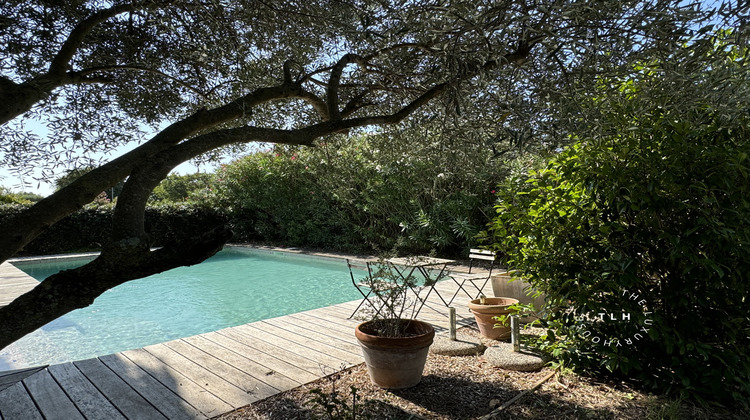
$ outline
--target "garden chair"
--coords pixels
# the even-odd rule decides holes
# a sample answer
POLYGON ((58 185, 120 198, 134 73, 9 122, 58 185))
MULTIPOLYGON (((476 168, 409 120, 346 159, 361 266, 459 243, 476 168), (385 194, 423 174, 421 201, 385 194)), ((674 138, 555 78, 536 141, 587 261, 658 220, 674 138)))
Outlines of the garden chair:
POLYGON ((462 290, 470 299, 477 299, 483 292, 483 290, 491 277, 496 257, 495 252, 487 250, 474 249, 470 249, 469 254, 469 268, 468 273, 461 273, 451 272, 450 276, 454 281, 458 287, 454 294, 448 302, 448 307, 462 290), (478 264, 484 261, 490 261, 487 272, 472 273, 475 264, 478 264), (476 294, 470 293, 466 288, 470 285, 476 290, 476 294))
POLYGON ((380 300, 375 292, 377 290, 385 290, 399 286, 374 275, 377 271, 373 263, 346 259, 349 270, 352 283, 363 298, 357 307, 347 319, 351 319, 366 302, 375 312, 375 317, 379 316, 382 309, 387 302, 380 300))

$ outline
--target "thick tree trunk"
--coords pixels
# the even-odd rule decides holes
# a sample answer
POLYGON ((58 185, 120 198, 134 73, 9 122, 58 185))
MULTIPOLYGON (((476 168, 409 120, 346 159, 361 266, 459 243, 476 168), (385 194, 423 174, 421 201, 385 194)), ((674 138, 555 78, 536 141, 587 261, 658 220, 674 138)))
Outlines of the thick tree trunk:
POLYGON ((0 325, 2 329, 0 336, 0 349, 5 347, 49 322, 73 310, 88 306, 102 293, 127 281, 144 277, 178 267, 198 264, 218 252, 231 237, 233 233, 224 227, 219 227, 183 243, 170 245, 155 251, 148 250, 147 242, 135 243, 117 246, 105 251, 95 260, 77 269, 65 270, 51 276, 36 287, 4 307, 0 308, 0 325))

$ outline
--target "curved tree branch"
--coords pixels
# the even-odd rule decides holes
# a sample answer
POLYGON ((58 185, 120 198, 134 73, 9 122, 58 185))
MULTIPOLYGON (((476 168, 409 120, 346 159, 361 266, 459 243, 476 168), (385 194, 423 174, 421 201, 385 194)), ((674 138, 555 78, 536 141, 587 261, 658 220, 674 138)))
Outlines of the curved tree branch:
POLYGON ((366 62, 360 55, 350 54, 343 55, 333 67, 330 74, 326 97, 328 106, 329 119, 334 121, 341 119, 341 116, 339 108, 339 100, 338 96, 340 81, 344 68, 351 63, 356 63, 362 66, 366 66, 366 62))
POLYGON ((69 70, 71 60, 83 42, 85 38, 96 26, 110 18, 122 13, 132 11, 140 8, 144 8, 156 6, 156 3, 148 3, 134 4, 136 3, 118 5, 95 13, 86 19, 82 21, 72 30, 56 55, 52 60, 47 74, 61 76, 69 70))
POLYGON ((82 70, 69 72, 69 77, 72 83, 89 83, 96 82, 100 80, 108 80, 105 78, 91 78, 89 75, 93 73, 116 70, 132 70, 156 74, 170 80, 191 91, 203 97, 207 97, 208 95, 200 90, 177 78, 156 69, 134 65, 114 65, 110 66, 103 66, 87 68, 82 70))
POLYGON ((169 5, 171 1, 164 1, 160 3, 149 1, 118 5, 95 13, 81 22, 72 30, 56 55, 52 60, 47 72, 22 83, 5 83, 0 93, 0 100, 5 106, 0 107, 0 124, 4 124, 31 109, 35 104, 48 97, 58 87, 71 83, 76 83, 75 73, 69 72, 70 62, 85 38, 96 26, 110 18, 122 13, 139 9, 156 8, 169 5))
POLYGON ((241 117, 253 107, 270 101, 295 97, 295 87, 283 85, 258 89, 221 107, 210 110, 201 110, 182 120, 172 124, 157 134, 149 141, 114 160, 97 168, 82 176, 64 188, 40 201, 26 211, 16 216, 2 225, 3 235, 0 235, 0 261, 5 261, 37 236, 48 227, 92 201, 99 193, 113 186, 129 175, 137 164, 195 134, 202 130, 208 129, 241 117))
MULTIPOLYGON (((299 84, 283 84, 276 86, 259 88, 225 105, 209 110, 201 110, 182 120, 170 125, 147 142, 130 152, 88 173, 61 190, 42 200, 23 213, 2 225, 4 235, 0 236, 0 261, 4 261, 28 243, 46 228, 90 202, 102 191, 114 185, 130 174, 138 162, 148 159, 199 132, 241 117, 255 106, 275 100, 299 98, 309 101, 319 112, 323 104, 320 99, 302 89, 299 84)), ((521 64, 529 54, 530 45, 522 45, 514 52, 498 60, 489 61, 481 65, 474 66, 456 79, 435 85, 393 114, 370 116, 342 120, 338 108, 338 91, 329 87, 329 98, 328 109, 338 111, 338 118, 327 118, 322 122, 294 131, 296 139, 290 140, 289 134, 277 135, 279 142, 293 141, 297 144, 310 144, 315 138, 334 133, 344 132, 348 129, 370 125, 393 124, 400 122, 417 109, 441 94, 450 86, 474 76, 480 71, 512 63, 521 64)), ((248 135, 244 130, 261 130, 255 126, 219 131, 214 137, 248 135)), ((339 60, 339 75, 345 65, 355 61, 363 64, 360 56, 348 55, 339 60)), ((214 148, 228 143, 221 139, 214 148)))
POLYGON ((317 96, 305 90, 299 85, 296 92, 296 97, 304 100, 310 104, 316 111, 323 121, 329 120, 330 118, 327 105, 324 101, 317 96))

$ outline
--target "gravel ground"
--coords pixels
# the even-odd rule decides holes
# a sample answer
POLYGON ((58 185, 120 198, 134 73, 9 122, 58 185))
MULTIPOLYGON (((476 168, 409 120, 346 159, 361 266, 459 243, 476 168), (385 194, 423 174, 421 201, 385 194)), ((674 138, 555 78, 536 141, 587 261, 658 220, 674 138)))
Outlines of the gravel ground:
MULTIPOLYGON (((493 419, 749 419, 750 413, 731 413, 702 409, 687 403, 680 403, 639 392, 624 383, 603 381, 573 374, 561 375, 548 367, 536 372, 515 372, 493 367, 480 356, 442 356, 430 354, 421 384, 408 390, 387 391, 371 385, 365 365, 359 365, 223 415, 216 418, 223 420, 351 419, 345 416, 328 416, 321 403, 315 403, 314 399, 340 402, 331 404, 332 408, 350 410, 352 400, 351 387, 357 388, 356 419, 474 419, 493 413, 493 419), (536 390, 525 394, 510 405, 505 404, 523 392, 531 389, 548 377, 536 390)), ((477 331, 467 330, 473 335, 477 331)))

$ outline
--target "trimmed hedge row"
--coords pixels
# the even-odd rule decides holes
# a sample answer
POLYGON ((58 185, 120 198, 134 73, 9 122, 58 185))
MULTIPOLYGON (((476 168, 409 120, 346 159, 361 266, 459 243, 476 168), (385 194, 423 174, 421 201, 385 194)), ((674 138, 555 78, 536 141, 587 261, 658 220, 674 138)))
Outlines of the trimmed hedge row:
MULTIPOLYGON (((108 240, 112 225, 112 213, 114 208, 111 204, 101 206, 88 206, 81 210, 68 216, 52 226, 16 254, 17 256, 44 255, 81 251, 97 251, 108 240)), ((158 247, 172 241, 177 241, 228 222, 229 216, 223 210, 197 206, 175 204, 148 207, 146 211, 146 229, 152 237, 152 245, 158 247)), ((0 205, 0 223, 25 210, 29 206, 16 204, 0 205)))

